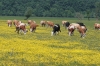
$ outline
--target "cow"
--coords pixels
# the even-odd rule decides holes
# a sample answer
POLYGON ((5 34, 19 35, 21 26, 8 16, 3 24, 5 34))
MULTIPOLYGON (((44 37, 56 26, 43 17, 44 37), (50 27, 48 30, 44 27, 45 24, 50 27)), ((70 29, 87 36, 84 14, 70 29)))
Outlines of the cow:
POLYGON ((13 23, 15 26, 21 23, 21 21, 15 19, 14 21, 13 19, 13 23))
POLYGON ((28 24, 32 23, 36 23, 36 22, 32 20, 28 20, 28 24))
POLYGON ((94 26, 95 29, 99 29, 100 31, 100 24, 99 23, 95 23, 94 26))
POLYGON ((14 22, 13 23, 16 29, 15 32, 18 31, 19 26, 21 23, 22 22, 18 20, 14 20, 14 22))
POLYGON ((33 31, 35 32, 37 26, 40 26, 38 25, 32 21, 29 22, 28 20, 28 23, 30 27, 30 32, 34 32, 33 31))
POLYGON ((68 30, 68 28, 70 24, 71 23, 67 22, 65 24, 65 30, 67 28, 68 30))
POLYGON ((56 35, 58 32, 59 34, 59 30, 61 33, 60 26, 59 24, 55 24, 53 27, 53 29, 51 33, 51 36, 56 35))
POLYGON ((65 25, 65 30, 67 28, 69 36, 72 36, 74 32, 75 28, 75 25, 71 24, 68 22, 66 22, 65 25))
POLYGON ((44 27, 46 26, 46 21, 42 20, 43 21, 40 21, 41 26, 44 27))
POLYGON ((62 26, 64 27, 67 21, 62 21, 62 26))
POLYGON ((34 23, 31 23, 30 26, 30 32, 34 32, 33 31, 35 32, 36 28, 38 25, 34 23))
POLYGON ((54 25, 54 23, 50 21, 48 21, 46 23, 48 28, 49 27, 53 27, 54 25))
POLYGON ((79 34, 80 32, 80 37, 83 38, 85 37, 87 29, 86 26, 79 26, 78 28, 79 34))
POLYGON ((12 25, 12 20, 7 20, 7 23, 10 28, 12 25))
POLYGON ((25 33, 29 31, 27 30, 24 23, 20 23, 19 25, 16 25, 16 30, 18 34, 21 32, 23 32, 25 34, 27 34, 25 33))
POLYGON ((26 27, 25 29, 26 25, 27 24, 20 22, 22 21, 16 20, 14 20, 13 23, 14 24, 16 29, 15 31, 16 33, 17 31, 18 35, 20 30, 22 32, 23 30, 24 34, 27 32, 26 27), (24 31, 26 30, 26 32, 24 31))
POLYGON ((75 26, 73 25, 69 25, 68 28, 68 32, 69 36, 72 36, 74 32, 75 28, 75 26))

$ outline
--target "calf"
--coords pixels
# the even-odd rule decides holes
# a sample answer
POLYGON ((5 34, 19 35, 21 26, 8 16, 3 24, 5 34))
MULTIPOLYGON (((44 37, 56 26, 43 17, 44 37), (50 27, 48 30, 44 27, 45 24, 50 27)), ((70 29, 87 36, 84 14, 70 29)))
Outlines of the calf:
POLYGON ((55 24, 53 27, 53 31, 51 32, 51 36, 56 35, 57 32, 58 34, 60 30, 61 33, 60 26, 59 24, 55 24))
POLYGON ((7 20, 7 23, 10 28, 12 25, 12 20, 7 20))

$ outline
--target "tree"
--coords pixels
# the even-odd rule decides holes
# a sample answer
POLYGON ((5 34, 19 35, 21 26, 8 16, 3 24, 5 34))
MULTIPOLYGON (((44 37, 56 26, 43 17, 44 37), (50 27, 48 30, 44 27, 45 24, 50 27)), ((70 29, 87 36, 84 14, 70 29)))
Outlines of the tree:
POLYGON ((27 9, 25 13, 25 18, 26 16, 25 20, 27 20, 32 14, 32 10, 34 10, 30 7, 27 7, 27 9))
POLYGON ((78 11, 75 15, 75 17, 79 19, 80 21, 84 18, 83 14, 82 14, 79 12, 78 11))
POLYGON ((88 10, 86 11, 88 20, 91 20, 89 19, 90 17, 90 10, 88 10))

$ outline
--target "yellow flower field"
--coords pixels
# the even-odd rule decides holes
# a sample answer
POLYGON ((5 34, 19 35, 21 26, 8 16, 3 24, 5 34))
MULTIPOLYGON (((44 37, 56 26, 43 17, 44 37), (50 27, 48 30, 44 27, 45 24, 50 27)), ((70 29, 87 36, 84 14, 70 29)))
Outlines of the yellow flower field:
MULTIPOLYGON (((87 33, 87 35, 85 39, 80 38, 79 33, 76 31, 74 36, 69 37, 67 33, 67 31, 65 31, 64 27, 61 26, 61 28, 62 32, 55 36, 52 36, 50 35, 52 28, 40 27, 42 26, 37 27, 37 29, 35 33, 31 33, 29 30, 28 33, 26 35, 20 34, 19 35, 15 32, 15 28, 14 26, 10 27, 7 26, 6 21, 7 20, 0 20, 1 24, 0 25, 0 66, 99 66, 100 64, 100 48, 99 50, 100 43, 99 38, 100 40, 100 35, 96 36, 94 34, 96 33, 92 33, 96 30, 92 30, 89 26, 90 29, 87 33), (97 38, 93 39, 94 35, 97 38), (98 45, 95 45, 96 44, 98 45)), ((29 26, 27 26, 27 29, 29 29, 29 26)), ((99 33, 100 33, 100 31, 96 32, 99 33)))

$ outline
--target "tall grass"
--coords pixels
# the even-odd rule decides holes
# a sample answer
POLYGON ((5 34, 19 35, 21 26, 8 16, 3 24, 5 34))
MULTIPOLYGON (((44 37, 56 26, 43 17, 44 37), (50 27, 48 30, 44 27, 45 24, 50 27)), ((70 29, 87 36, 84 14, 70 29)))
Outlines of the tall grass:
MULTIPOLYGON (((15 31, 15 29, 14 24, 12 27, 8 27, 6 23, 6 20, 11 19, 11 20, 16 19, 20 20, 26 23, 27 23, 27 20, 24 20, 24 17, 6 17, 8 16, 0 18, 0 66, 99 66, 100 64, 100 40, 99 42, 100 36, 100 31, 98 30, 94 30, 93 24, 94 25, 95 21, 96 23, 95 19, 91 19, 89 22, 87 19, 83 19, 82 22, 85 23, 88 29, 87 34, 86 32, 86 36, 83 40, 83 38, 80 38, 80 34, 75 29, 74 36, 68 36, 68 32, 63 26, 62 28, 61 22, 62 20, 66 20, 70 22, 78 22, 78 20, 74 18, 63 18, 57 17, 59 18, 49 17, 32 17, 29 19, 35 20, 39 26, 34 34, 28 31, 29 32, 25 35, 17 34, 15 31), (40 21, 42 20, 48 20, 53 21, 56 25, 56 23, 60 24, 61 28, 61 33, 58 34, 60 35, 52 36, 50 35, 52 28, 41 27, 40 25, 40 21)), ((27 29, 29 29, 29 26, 26 26, 27 29)))

